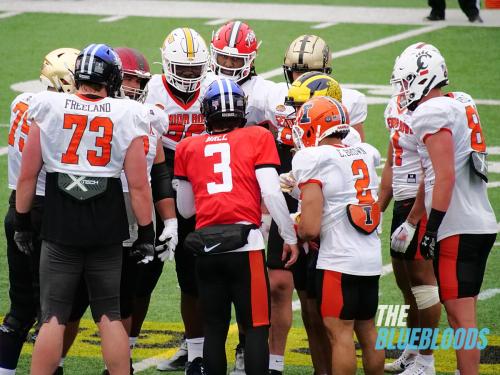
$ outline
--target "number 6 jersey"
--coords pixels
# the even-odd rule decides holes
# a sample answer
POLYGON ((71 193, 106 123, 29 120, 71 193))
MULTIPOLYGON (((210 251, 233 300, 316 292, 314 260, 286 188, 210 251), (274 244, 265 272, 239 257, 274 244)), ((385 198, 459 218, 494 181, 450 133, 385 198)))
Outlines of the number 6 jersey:
POLYGON ((350 147, 342 145, 324 145, 316 147, 308 147, 297 152, 292 161, 292 172, 299 186, 310 183, 316 183, 321 187, 324 199, 322 218, 321 222, 320 245, 317 268, 336 271, 352 275, 365 276, 380 275, 382 267, 381 250, 380 240, 376 231, 368 235, 360 233, 350 222, 347 213, 347 204, 370 204, 377 200, 378 179, 375 168, 380 162, 380 153, 372 146, 366 143, 361 143, 350 147))

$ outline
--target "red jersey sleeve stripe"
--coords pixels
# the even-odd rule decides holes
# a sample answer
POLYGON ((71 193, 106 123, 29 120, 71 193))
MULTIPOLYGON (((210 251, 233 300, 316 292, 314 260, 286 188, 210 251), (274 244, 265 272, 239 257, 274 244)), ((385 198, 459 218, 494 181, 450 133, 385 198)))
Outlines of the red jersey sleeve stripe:
POLYGON ((298 187, 301 189, 304 185, 312 183, 318 184, 321 188, 322 186, 322 182, 320 180, 314 179, 310 179, 304 182, 299 184, 298 187))
POLYGON ((450 133, 451 135, 452 133, 451 129, 447 128, 441 128, 441 129, 434 133, 429 133, 425 135, 424 134, 423 141, 425 143, 427 138, 432 135, 436 134, 442 131, 446 131, 450 133))

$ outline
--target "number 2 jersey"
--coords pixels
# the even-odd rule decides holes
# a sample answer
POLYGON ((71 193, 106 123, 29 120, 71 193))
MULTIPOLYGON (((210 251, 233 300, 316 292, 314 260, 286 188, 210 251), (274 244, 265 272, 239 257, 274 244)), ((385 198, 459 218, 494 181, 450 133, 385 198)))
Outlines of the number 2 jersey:
POLYGON ((229 132, 188 138, 179 143, 175 157, 175 167, 174 172, 175 178, 187 180, 191 183, 195 197, 196 217, 196 228, 219 224, 232 224, 242 222, 254 224, 259 228, 261 221, 261 191, 255 173, 255 169, 269 167, 278 167, 280 163, 272 134, 266 129, 256 126, 245 128, 239 128, 229 132))
POLYGON ((84 247, 117 244, 128 238, 128 225, 120 176, 128 147, 135 138, 147 136, 149 128, 148 113, 144 106, 131 100, 104 98, 91 99, 82 95, 48 92, 43 92, 33 97, 30 103, 29 118, 37 123, 40 130, 40 141, 43 160, 47 172, 45 206, 44 216, 42 222, 42 238, 59 244, 84 247), (71 191, 92 191, 94 188, 100 192, 95 196, 80 200, 71 195, 71 191), (69 178, 73 184, 65 186, 63 182, 69 178), (96 177, 106 178, 100 180, 96 177))
POLYGON ((435 177, 433 167, 425 144, 426 138, 440 131, 446 131, 451 132, 454 148, 455 182, 449 207, 438 232, 438 240, 457 234, 477 234, 494 233, 498 231, 496 218, 488 198, 486 183, 473 171, 469 161, 472 151, 486 151, 486 145, 482 131, 477 109, 467 96, 454 95, 454 98, 443 96, 430 99, 418 106, 412 116, 412 127, 419 142, 418 149, 425 175, 425 203, 427 212, 430 214, 435 177))
POLYGON ((347 204, 374 203, 377 199, 378 179, 375 168, 380 162, 380 153, 372 146, 366 143, 360 143, 354 146, 334 145, 326 145, 315 147, 308 147, 297 152, 292 161, 292 171, 299 187, 308 183, 316 183, 321 187, 324 198, 323 211, 321 223, 320 245, 317 268, 335 271, 353 275, 364 276, 380 275, 382 269, 381 246, 380 240, 376 231, 368 235, 360 233, 350 222, 347 213, 347 204))
MULTIPOLYGON (((20 173, 22 154, 23 148, 30 130, 31 122, 28 118, 28 113, 29 103, 34 94, 28 93, 24 93, 17 96, 11 104, 11 109, 10 126, 8 140, 8 185, 10 189, 15 190, 17 185, 17 181, 20 173)), ((36 188, 36 195, 43 196, 45 195, 45 170, 43 167, 38 177, 36 188)))

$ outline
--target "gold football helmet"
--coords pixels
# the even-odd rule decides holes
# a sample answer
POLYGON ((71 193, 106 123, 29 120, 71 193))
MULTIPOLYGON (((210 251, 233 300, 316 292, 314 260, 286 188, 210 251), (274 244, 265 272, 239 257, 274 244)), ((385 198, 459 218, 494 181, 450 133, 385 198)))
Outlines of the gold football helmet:
POLYGON ((299 107, 308 100, 313 97, 324 96, 330 97, 342 103, 342 92, 339 83, 331 77, 325 74, 314 71, 312 72, 308 72, 303 74, 293 82, 288 91, 288 95, 285 100, 285 105, 290 105, 297 109, 299 107))
POLYGON ((293 72, 301 72, 318 71, 326 74, 330 74, 332 70, 331 66, 331 55, 329 47, 322 38, 314 35, 301 35, 291 43, 285 54, 283 67, 285 78, 288 84, 290 84, 294 81, 293 76, 293 72))
POLYGON ((41 68, 40 79, 43 85, 61 92, 72 93, 76 90, 74 78, 75 63, 80 51, 72 48, 60 48, 48 53, 45 57, 41 68))

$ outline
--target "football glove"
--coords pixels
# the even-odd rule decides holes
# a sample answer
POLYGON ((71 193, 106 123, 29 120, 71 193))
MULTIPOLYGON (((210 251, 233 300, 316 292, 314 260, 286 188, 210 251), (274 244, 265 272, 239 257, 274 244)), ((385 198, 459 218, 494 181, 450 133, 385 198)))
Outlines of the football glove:
POLYGON ((438 247, 437 236, 437 232, 433 231, 426 231, 420 243, 420 251, 424 259, 434 259, 436 251, 438 247))
POLYGON ((14 227, 15 231, 14 236, 14 240, 19 250, 23 253, 27 255, 33 254, 34 250, 34 246, 33 241, 34 235, 33 228, 31 222, 31 216, 30 212, 24 213, 20 213, 16 211, 14 221, 14 227))
POLYGON ((398 227, 391 235, 391 247, 394 251, 398 252, 405 253, 409 245, 413 238, 415 233, 416 227, 406 221, 398 227))
POLYGON ((287 172, 289 173, 284 173, 280 174, 279 178, 280 182, 280 187, 283 193, 291 193, 294 188, 296 185, 296 181, 291 172, 287 172))
POLYGON ((157 245, 155 249, 158 254, 158 258, 163 262, 168 259, 170 262, 174 259, 175 254, 175 250, 178 243, 178 222, 176 218, 172 218, 170 219, 164 220, 164 229, 159 237, 159 241, 164 243, 157 245))
POLYGON ((138 236, 136 240, 133 244, 130 251, 130 255, 134 258, 138 259, 137 263, 146 264, 152 261, 154 257, 155 249, 154 245, 155 235, 153 223, 151 223, 145 226, 138 225, 138 236))

